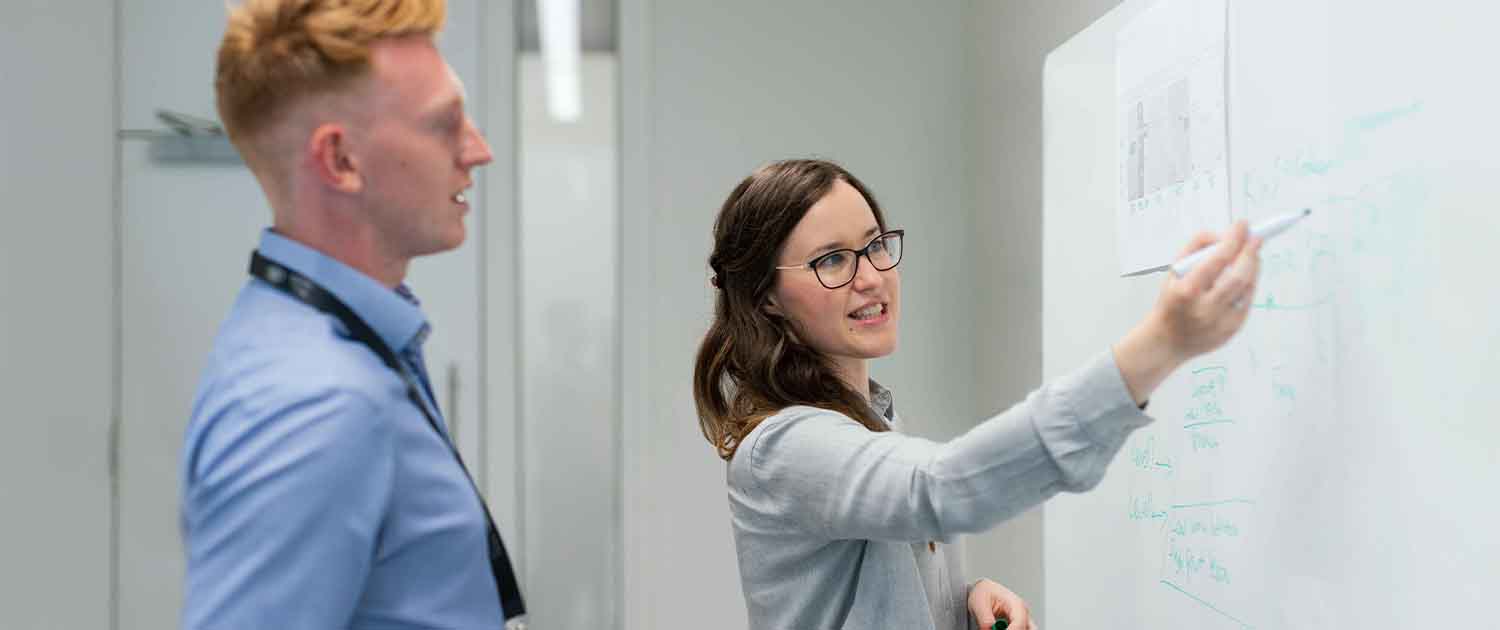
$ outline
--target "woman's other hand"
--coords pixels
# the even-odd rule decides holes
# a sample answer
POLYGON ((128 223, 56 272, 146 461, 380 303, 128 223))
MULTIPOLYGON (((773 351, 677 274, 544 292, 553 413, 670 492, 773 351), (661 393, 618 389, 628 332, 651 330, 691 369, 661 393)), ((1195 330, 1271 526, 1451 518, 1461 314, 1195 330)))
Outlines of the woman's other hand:
POLYGON ((1031 620, 1028 606, 1023 599, 1007 588, 992 580, 981 579, 969 590, 968 607, 980 630, 990 630, 998 618, 1003 617, 1009 621, 1008 630, 1034 630, 1038 628, 1031 620))

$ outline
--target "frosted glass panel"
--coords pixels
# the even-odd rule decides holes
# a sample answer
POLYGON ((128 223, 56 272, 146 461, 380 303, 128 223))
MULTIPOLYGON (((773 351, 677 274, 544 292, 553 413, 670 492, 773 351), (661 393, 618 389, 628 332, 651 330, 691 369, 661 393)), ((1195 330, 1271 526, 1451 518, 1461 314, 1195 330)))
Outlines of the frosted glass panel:
POLYGON ((552 120, 547 113, 542 60, 533 53, 519 58, 520 112, 520 238, 522 326, 522 430, 524 487, 524 576, 531 626, 539 628, 611 627, 618 622, 618 428, 617 413, 618 215, 615 82, 617 65, 613 55, 584 55, 581 71, 583 114, 570 124, 552 120))

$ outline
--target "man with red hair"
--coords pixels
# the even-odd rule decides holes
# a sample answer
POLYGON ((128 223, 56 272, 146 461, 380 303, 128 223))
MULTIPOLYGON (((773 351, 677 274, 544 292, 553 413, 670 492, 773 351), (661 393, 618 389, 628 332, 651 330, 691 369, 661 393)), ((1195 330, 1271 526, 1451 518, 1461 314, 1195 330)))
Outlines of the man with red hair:
POLYGON ((252 274, 217 336, 196 397, 182 457, 182 522, 187 558, 184 628, 495 628, 524 611, 502 543, 445 429, 420 353, 430 327, 404 280, 411 259, 456 248, 463 242, 472 169, 491 161, 490 148, 465 112, 462 86, 433 43, 447 13, 444 0, 247 0, 231 10, 218 56, 215 86, 219 112, 231 139, 265 191, 274 218, 252 258, 252 274))

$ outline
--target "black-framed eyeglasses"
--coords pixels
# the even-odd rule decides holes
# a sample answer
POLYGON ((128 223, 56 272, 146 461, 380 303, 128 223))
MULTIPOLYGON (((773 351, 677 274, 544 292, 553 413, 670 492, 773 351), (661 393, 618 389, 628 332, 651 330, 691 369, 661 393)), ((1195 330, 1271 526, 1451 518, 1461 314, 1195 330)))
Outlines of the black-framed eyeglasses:
POLYGON ((880 233, 864 247, 858 250, 848 249, 833 250, 817 257, 805 264, 774 267, 779 270, 810 269, 814 271, 819 282, 828 289, 836 289, 851 283, 857 274, 860 257, 864 257, 876 270, 885 271, 896 267, 902 259, 904 232, 903 228, 880 233))

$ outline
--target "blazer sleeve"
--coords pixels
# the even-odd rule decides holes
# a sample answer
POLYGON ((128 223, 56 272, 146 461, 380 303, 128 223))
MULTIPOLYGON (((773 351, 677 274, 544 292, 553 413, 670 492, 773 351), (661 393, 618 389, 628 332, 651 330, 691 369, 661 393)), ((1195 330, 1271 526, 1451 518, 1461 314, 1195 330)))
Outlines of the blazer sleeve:
POLYGON ((950 539, 953 535, 983 531, 1063 491, 1081 492, 1095 486, 1131 431, 1151 421, 1132 400, 1108 350, 1077 371, 1038 388, 1024 400, 945 444, 892 432, 874 433, 842 414, 812 407, 792 407, 765 421, 752 432, 731 464, 731 482, 744 486, 770 521, 791 531, 834 539, 866 539, 911 542, 950 539))

